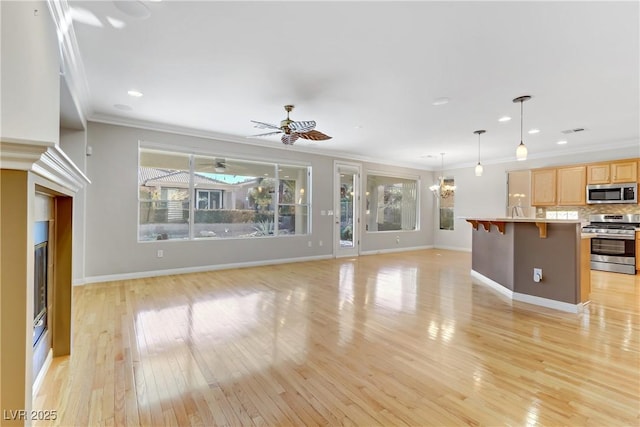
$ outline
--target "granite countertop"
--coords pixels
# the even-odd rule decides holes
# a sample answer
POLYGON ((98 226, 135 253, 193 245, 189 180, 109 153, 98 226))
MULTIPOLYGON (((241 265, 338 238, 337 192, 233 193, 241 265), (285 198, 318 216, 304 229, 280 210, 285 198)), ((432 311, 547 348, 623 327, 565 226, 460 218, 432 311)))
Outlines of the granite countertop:
POLYGON ((486 218, 465 217, 461 218, 467 220, 480 221, 510 222, 533 223, 552 223, 575 224, 580 224, 582 221, 578 219, 573 220, 555 219, 531 218, 510 218, 506 217, 486 218))

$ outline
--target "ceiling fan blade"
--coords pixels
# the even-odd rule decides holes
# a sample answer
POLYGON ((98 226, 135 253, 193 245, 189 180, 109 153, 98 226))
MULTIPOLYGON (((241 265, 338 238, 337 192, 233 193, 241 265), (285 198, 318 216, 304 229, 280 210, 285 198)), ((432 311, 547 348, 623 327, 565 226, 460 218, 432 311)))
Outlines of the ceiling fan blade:
POLYGON ((263 137, 275 135, 282 133, 282 131, 273 131, 275 132, 271 132, 254 135, 247 136, 247 138, 263 137))
POLYGON ((333 138, 323 133, 316 130, 312 130, 304 133, 300 133, 299 136, 304 139, 317 141, 322 140, 327 140, 333 138))
POLYGON ((301 135, 296 133, 292 133, 290 134, 283 134, 281 138, 282 143, 286 145, 293 145, 294 143, 301 135))
POLYGON ((280 127, 272 124, 256 121, 251 120, 251 122, 255 124, 254 128, 267 129, 271 129, 280 130, 280 127))
POLYGON ((295 132, 299 133, 303 133, 308 132, 314 129, 316 125, 316 121, 295 121, 293 122, 292 122, 288 125, 289 129, 295 132))

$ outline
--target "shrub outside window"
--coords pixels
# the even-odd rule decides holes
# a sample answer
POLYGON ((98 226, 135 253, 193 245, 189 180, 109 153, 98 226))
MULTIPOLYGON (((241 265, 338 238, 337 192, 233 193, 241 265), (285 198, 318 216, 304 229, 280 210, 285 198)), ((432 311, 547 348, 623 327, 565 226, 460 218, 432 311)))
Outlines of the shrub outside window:
POLYGON ((307 234, 309 227, 308 187, 310 179, 310 166, 288 165, 217 157, 166 152, 143 148, 140 152, 139 179, 140 208, 139 241, 175 239, 228 238, 247 238, 296 234, 307 234), (175 200, 180 202, 181 216, 162 211, 163 206, 156 204, 154 198, 163 201, 167 198, 175 204, 175 200))
POLYGON ((366 230, 370 232, 408 230, 418 230, 418 180, 380 175, 368 175, 366 187, 366 230))

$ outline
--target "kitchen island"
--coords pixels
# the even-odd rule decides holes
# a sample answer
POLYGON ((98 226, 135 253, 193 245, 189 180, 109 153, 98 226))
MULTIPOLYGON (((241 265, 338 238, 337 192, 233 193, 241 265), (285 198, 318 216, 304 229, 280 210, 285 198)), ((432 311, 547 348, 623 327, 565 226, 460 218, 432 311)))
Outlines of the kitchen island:
POLYGON ((512 299, 565 311, 578 313, 589 300, 590 286, 590 253, 588 236, 583 236, 581 232, 581 222, 577 220, 554 220, 519 218, 465 218, 472 226, 472 277, 477 281, 490 286, 512 299))

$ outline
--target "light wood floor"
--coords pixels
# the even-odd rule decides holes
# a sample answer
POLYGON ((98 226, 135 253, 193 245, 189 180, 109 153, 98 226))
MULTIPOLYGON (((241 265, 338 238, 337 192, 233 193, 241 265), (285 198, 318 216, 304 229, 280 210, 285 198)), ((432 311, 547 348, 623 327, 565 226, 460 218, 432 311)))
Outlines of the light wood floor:
POLYGON ((55 360, 35 400, 35 409, 55 409, 60 414, 55 424, 66 425, 387 425, 447 426, 452 425, 547 425, 640 426, 640 277, 592 272, 592 302, 583 314, 570 314, 510 301, 481 284, 472 284, 470 277, 470 254, 435 250, 421 251, 125 281, 75 288, 74 297, 72 356, 55 360))

